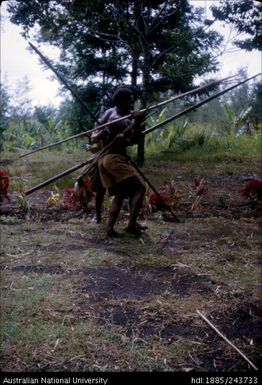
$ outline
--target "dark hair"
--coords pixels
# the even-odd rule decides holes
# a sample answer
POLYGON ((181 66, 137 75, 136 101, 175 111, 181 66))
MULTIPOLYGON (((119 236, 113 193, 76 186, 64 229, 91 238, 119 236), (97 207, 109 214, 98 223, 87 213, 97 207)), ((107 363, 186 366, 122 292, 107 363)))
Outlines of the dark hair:
POLYGON ((124 101, 128 102, 130 98, 133 94, 131 90, 127 88, 122 87, 122 88, 117 89, 113 95, 112 99, 115 106, 118 106, 120 102, 124 101))

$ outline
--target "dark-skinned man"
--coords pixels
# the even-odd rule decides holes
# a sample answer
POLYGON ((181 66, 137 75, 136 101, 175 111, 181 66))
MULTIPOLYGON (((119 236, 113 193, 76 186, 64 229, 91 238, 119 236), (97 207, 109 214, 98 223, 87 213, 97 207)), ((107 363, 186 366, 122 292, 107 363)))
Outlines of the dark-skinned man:
POLYGON ((134 168, 130 165, 126 156, 126 147, 137 143, 141 136, 141 114, 134 110, 134 100, 132 92, 127 88, 120 88, 113 94, 113 102, 115 107, 108 109, 100 119, 101 123, 110 122, 130 114, 131 113, 134 120, 126 119, 93 132, 91 139, 92 143, 102 142, 104 147, 110 143, 118 136, 117 141, 107 153, 99 159, 98 164, 100 176, 103 187, 108 189, 109 195, 114 197, 113 198, 106 229, 108 237, 117 236, 117 233, 113 230, 124 199, 128 197, 129 201, 130 214, 128 224, 126 231, 136 236, 141 236, 140 226, 137 223, 137 218, 141 209, 145 192, 145 187, 143 183, 137 175, 134 168), (125 136, 120 134, 127 128, 129 129, 125 136))

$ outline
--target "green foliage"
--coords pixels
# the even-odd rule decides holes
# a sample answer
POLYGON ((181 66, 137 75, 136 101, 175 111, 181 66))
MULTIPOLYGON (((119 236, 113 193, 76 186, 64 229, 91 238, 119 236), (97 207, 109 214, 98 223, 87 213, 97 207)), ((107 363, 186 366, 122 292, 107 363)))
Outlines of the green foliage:
POLYGON ((192 8, 187 0, 182 0, 178 3, 172 0, 144 1, 90 1, 86 2, 82 1, 73 2, 57 0, 52 2, 35 0, 33 5, 25 0, 8 4, 8 9, 11 14, 11 21, 22 26, 25 36, 29 36, 34 27, 38 26, 38 41, 46 42, 55 45, 61 49, 59 69, 71 82, 81 84, 85 88, 89 87, 89 81, 98 86, 100 90, 106 91, 121 83, 127 82, 130 76, 132 85, 141 84, 141 93, 144 104, 148 102, 153 93, 169 90, 185 90, 193 86, 194 77, 215 70, 217 64, 215 51, 222 39, 218 33, 207 28, 203 20, 204 10, 197 8, 192 8))
POLYGON ((254 157, 255 159, 260 157, 261 149, 261 134, 258 133, 250 137, 244 134, 238 136, 213 134, 210 130, 205 131, 200 127, 196 126, 192 126, 186 130, 183 135, 174 142, 171 148, 167 151, 167 146, 168 142, 156 142, 147 147, 147 155, 158 153, 165 154, 165 157, 184 161, 193 160, 215 160, 230 159, 240 161, 254 157))
POLYGON ((257 49, 261 50, 262 46, 261 31, 261 13, 262 9, 261 5, 258 1, 248 0, 223 0, 218 5, 211 6, 213 15, 216 19, 224 21, 231 24, 238 30, 239 34, 245 33, 247 37, 240 39, 235 40, 234 44, 242 49, 249 50, 257 49))
POLYGON ((1 103, 0 116, 0 132, 1 136, 2 134, 6 129, 8 125, 8 117, 10 101, 10 97, 8 94, 7 88, 5 84, 0 83, 0 94, 1 100, 0 105, 1 103))
POLYGON ((250 117, 254 125, 258 128, 259 124, 261 125, 262 121, 262 108, 261 110, 262 102, 262 84, 261 82, 256 84, 255 85, 251 93, 251 101, 252 109, 250 115, 250 117))
MULTIPOLYGON (((28 81, 25 79, 17 85, 13 93, 5 88, 2 93, 3 99, 3 108, 1 114, 1 130, 2 146, 5 151, 18 151, 37 148, 51 143, 59 141, 71 135, 74 130, 75 125, 70 114, 70 109, 66 109, 67 113, 66 115, 63 105, 58 111, 52 106, 36 106, 33 110, 31 100, 26 96, 30 86, 28 81), (17 95, 17 99, 13 97, 13 94, 17 95)), ((64 148, 70 149, 81 146, 79 141, 66 142, 63 146, 57 147, 57 151, 64 148)), ((72 106, 70 102, 69 106, 72 106)))
MULTIPOLYGON (((248 99, 245 103, 246 107, 236 113, 240 104, 236 94, 228 96, 221 102, 215 100, 205 108, 197 110, 197 113, 188 114, 186 118, 180 118, 167 125, 152 132, 146 136, 146 147, 148 153, 159 152, 174 152, 178 154, 195 152, 203 155, 203 156, 225 151, 232 151, 232 155, 236 150, 236 154, 240 154, 243 146, 243 156, 248 151, 252 152, 251 147, 255 146, 258 152, 261 137, 258 133, 252 138, 246 138, 245 131, 245 123, 252 110, 252 106, 248 105, 248 99), (217 116, 220 115, 220 121, 216 122, 211 119, 213 115, 217 116), (217 114, 213 113, 217 110, 217 114)), ((156 118, 149 118, 149 126, 153 126, 167 119, 168 115, 168 109, 164 108, 156 118)))
MULTIPOLYGON (((162 122, 166 120, 168 111, 167 107, 165 107, 159 114, 158 116, 154 118, 152 117, 149 118, 147 123, 149 126, 153 126, 162 122)), ((147 135, 147 143, 149 144, 156 141, 162 137, 164 136, 165 137, 166 136, 165 132, 167 131, 167 128, 164 128, 166 129, 154 131, 147 135)))
POLYGON ((234 135, 242 133, 244 130, 244 124, 245 120, 252 108, 253 107, 248 107, 248 108, 244 110, 244 109, 240 111, 239 115, 236 115, 231 107, 227 105, 224 106, 224 111, 227 119, 227 123, 226 128, 228 132, 229 135, 234 135))
MULTIPOLYGON (((189 122, 189 126, 194 125, 201 126, 203 130, 212 132, 213 134, 226 135, 230 134, 233 135, 243 133, 245 124, 249 119, 255 127, 255 129, 259 127, 259 122, 261 122, 261 110, 259 107, 259 83, 251 82, 240 86, 218 98, 215 99, 203 106, 186 115, 189 122)), ((240 72, 240 79, 245 79, 247 74, 240 72)))
MULTIPOLYGON (((40 122, 34 117, 32 117, 22 121, 18 119, 10 118, 6 129, 2 134, 4 149, 8 151, 21 151, 27 149, 33 149, 55 142, 59 141, 72 134, 71 129, 67 126, 66 122, 59 121, 55 119, 55 115, 51 115, 44 124, 40 122)), ((67 147, 67 149, 76 147, 80 145, 77 141, 66 142, 63 146, 57 146, 56 150, 60 150, 63 148, 67 147)))

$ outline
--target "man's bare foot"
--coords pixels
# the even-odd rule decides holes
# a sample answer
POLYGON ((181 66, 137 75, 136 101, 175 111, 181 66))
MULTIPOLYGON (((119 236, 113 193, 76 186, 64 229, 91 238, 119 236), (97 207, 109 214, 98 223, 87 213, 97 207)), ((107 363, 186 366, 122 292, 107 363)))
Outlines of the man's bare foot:
POLYGON ((137 236, 135 237, 140 237, 142 234, 139 228, 133 225, 129 225, 125 230, 127 232, 131 234, 137 236))

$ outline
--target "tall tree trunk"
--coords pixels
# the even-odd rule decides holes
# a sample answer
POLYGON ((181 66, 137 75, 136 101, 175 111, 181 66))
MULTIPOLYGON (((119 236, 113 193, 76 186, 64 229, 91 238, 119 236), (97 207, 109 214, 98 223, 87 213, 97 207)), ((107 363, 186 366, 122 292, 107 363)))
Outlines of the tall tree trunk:
POLYGON ((131 85, 136 87, 137 85, 138 68, 138 65, 137 60, 134 56, 132 59, 132 63, 131 80, 131 85))
MULTIPOLYGON (((149 78, 150 80, 149 71, 149 51, 147 47, 144 47, 144 61, 143 70, 142 93, 141 106, 142 108, 146 108, 147 103, 148 99, 149 87, 149 78)), ((141 166, 144 164, 145 157, 144 152, 145 154, 145 139, 143 138, 139 141, 137 149, 137 158, 136 160, 138 165, 141 166)))

